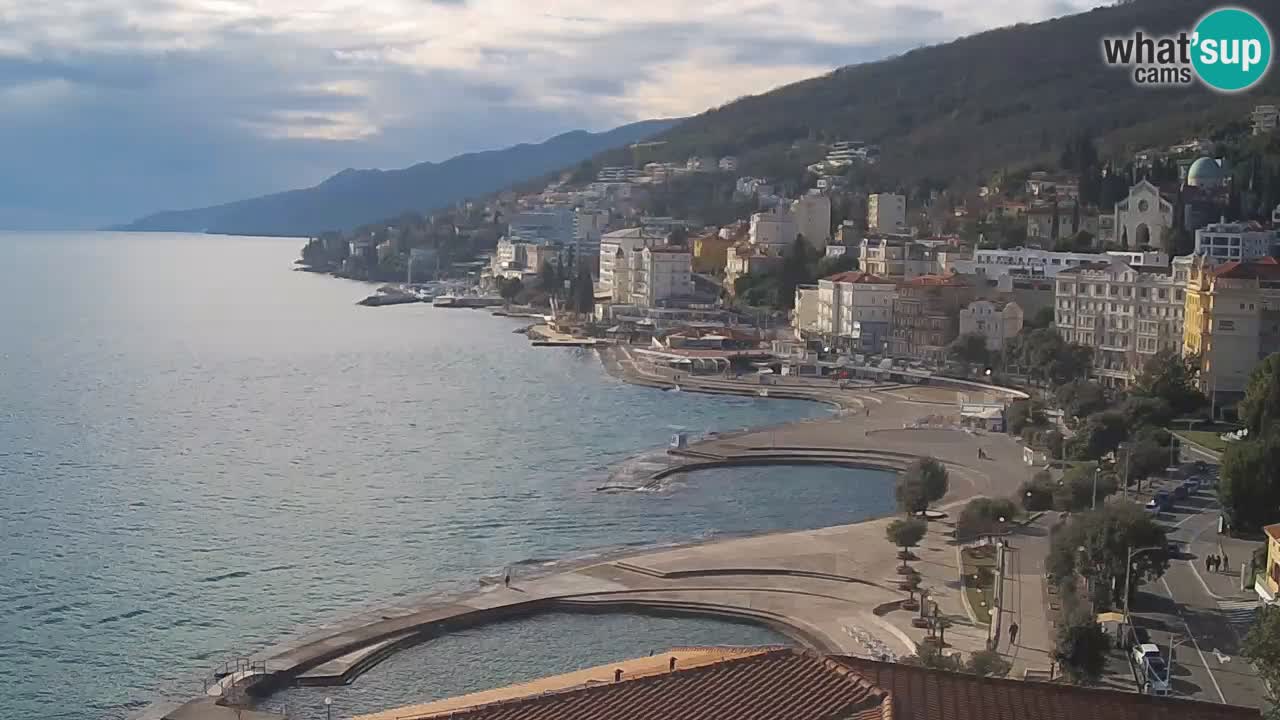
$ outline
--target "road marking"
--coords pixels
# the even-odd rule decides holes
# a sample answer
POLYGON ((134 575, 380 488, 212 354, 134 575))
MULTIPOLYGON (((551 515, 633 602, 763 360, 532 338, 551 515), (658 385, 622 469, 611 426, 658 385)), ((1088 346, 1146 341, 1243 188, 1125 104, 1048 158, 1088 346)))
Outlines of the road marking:
MULTIPOLYGON (((1185 619, 1182 614, 1182 609, 1179 605, 1177 613, 1179 617, 1183 622, 1187 635, 1196 651, 1200 657, 1207 672, 1222 703, 1226 704, 1225 696, 1207 660, 1207 658, 1200 648, 1196 639, 1185 619)), ((1162 576, 1161 581, 1170 598, 1177 604, 1176 598, 1165 578, 1162 576)))

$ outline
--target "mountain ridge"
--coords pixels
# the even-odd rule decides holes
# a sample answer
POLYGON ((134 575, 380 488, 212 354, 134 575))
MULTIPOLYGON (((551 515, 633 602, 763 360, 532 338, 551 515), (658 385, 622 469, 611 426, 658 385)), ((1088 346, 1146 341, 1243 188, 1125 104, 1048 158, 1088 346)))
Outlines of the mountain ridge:
POLYGON ((427 212, 462 199, 492 193, 514 184, 570 166, 604 151, 646 139, 677 124, 682 119, 657 119, 632 123, 595 134, 581 129, 559 134, 541 143, 521 143, 505 148, 464 153, 436 163, 430 161, 390 170, 345 168, 311 187, 294 189, 201 208, 163 211, 108 229, 133 231, 206 232, 218 234, 308 236, 331 230, 345 230, 412 211, 427 212))

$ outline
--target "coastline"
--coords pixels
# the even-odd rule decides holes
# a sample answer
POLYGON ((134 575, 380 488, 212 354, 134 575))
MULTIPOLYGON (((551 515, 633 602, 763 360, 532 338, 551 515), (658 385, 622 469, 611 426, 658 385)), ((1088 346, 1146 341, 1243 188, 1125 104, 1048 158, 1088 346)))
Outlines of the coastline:
MULTIPOLYGON (((844 652, 867 651, 865 624, 897 645, 896 654, 905 654, 914 648, 904 630, 877 617, 864 618, 856 633, 843 625, 840 633, 821 626, 820 616, 809 619, 810 611, 773 611, 760 607, 752 597, 760 592, 807 598, 807 604, 848 603, 841 593, 831 594, 829 586, 863 588, 862 610, 892 608, 900 595, 886 584, 890 572, 884 568, 857 574, 805 569, 789 561, 778 567, 753 567, 754 552, 730 566, 656 570, 643 566, 673 555, 716 556, 741 545, 781 546, 805 538, 842 533, 883 544, 884 515, 850 524, 803 531, 749 533, 630 548, 604 549, 569 558, 527 561, 519 581, 546 587, 537 597, 498 599, 505 591, 496 578, 480 577, 474 589, 450 593, 427 593, 364 611, 320 629, 300 631, 248 658, 242 667, 257 669, 227 672, 197 703, 205 707, 233 689, 258 696, 294 682, 323 685, 334 678, 347 683, 398 650, 455 629, 551 611, 689 614, 761 623, 809 647, 844 652), (319 666, 331 666, 338 674, 299 679, 319 666), (724 581, 754 577, 751 587, 724 587, 724 581), (795 589, 814 582, 821 588, 795 589), (618 573, 628 576, 620 584, 618 573)), ((898 386, 811 387, 781 386, 786 394, 770 392, 768 398, 812 400, 838 408, 830 417, 795 421, 716 434, 693 443, 695 463, 681 457, 674 466, 655 473, 664 476, 716 465, 696 456, 700 447, 732 445, 750 451, 750 440, 764 434, 804 435, 809 428, 820 435, 823 427, 862 419, 853 409, 874 408, 878 414, 886 403, 908 406, 913 402, 874 394, 898 386)), ((608 373, 621 381, 648 387, 674 387, 676 383, 628 371, 606 356, 613 348, 602 348, 599 355, 608 373)), ((682 380, 680 390, 760 397, 749 387, 734 387, 730 381, 691 381, 682 380)), ((729 464, 800 464, 806 461, 804 454, 781 457, 751 456, 729 464)), ((952 505, 978 492, 978 486, 970 482, 970 488, 947 496, 952 505)), ((157 720, 167 714, 154 705, 136 716, 140 720, 157 720)), ((857 466, 893 472, 897 467, 864 463, 857 466)), ((827 559, 836 571, 842 561, 827 559)))

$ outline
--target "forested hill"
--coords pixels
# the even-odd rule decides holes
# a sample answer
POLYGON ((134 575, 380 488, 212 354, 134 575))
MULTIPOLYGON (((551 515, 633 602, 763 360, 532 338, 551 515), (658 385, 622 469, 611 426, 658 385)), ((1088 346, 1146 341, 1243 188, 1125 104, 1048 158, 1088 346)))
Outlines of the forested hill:
MULTIPOLYGON (((881 61, 842 68, 824 76, 792 84, 761 95, 747 97, 689 119, 657 138, 668 141, 663 159, 680 160, 693 154, 738 155, 742 171, 776 175, 792 172, 818 148, 805 148, 806 141, 862 140, 883 146, 879 171, 886 181, 955 180, 975 181, 1006 165, 1025 163, 1058 151, 1064 139, 1087 130, 1104 140, 1104 150, 1128 143, 1144 146, 1175 141, 1207 123, 1242 120, 1255 104, 1280 96, 1280 70, 1275 59, 1264 83, 1240 95, 1218 95, 1198 85, 1188 88, 1137 88, 1126 70, 1103 65, 1101 37, 1129 35, 1137 28, 1160 35, 1190 29, 1204 13, 1222 4, 1208 0, 1137 0, 1040 23, 1002 28, 881 61)), ((1242 0, 1230 4, 1253 10, 1280 32, 1280 3, 1276 0, 1242 0)), ((597 160, 603 164, 620 159, 610 154, 597 160)))
POLYGON ((346 230, 411 211, 428 212, 463 199, 481 196, 580 161, 606 149, 634 143, 672 126, 676 120, 649 120, 598 133, 576 131, 563 134, 539 144, 523 144, 499 150, 460 155, 440 163, 425 162, 398 170, 346 170, 311 188, 289 191, 206 208, 158 213, 118 228, 123 230, 207 232, 231 234, 308 236, 331 230, 346 230))

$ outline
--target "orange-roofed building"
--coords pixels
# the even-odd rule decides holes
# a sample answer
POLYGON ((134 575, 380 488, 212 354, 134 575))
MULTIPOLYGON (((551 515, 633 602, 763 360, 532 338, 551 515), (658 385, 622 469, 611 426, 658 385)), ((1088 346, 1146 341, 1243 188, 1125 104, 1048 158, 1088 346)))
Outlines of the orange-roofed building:
POLYGON ((892 326, 889 349, 892 356, 915 359, 939 365, 945 362, 947 347, 959 334, 959 310, 971 302, 975 291, 966 281, 954 274, 940 275, 922 275, 899 284, 897 297, 893 305, 892 326))
POLYGON ((1211 258, 1198 256, 1192 260, 1186 293, 1183 336, 1183 355, 1196 355, 1200 362, 1200 384, 1203 391, 1214 396, 1215 406, 1222 407, 1242 397, 1253 369, 1262 358, 1280 350, 1280 263, 1270 257, 1246 262, 1234 261, 1215 266, 1211 258))
POLYGON ((1280 524, 1272 524, 1263 528, 1267 541, 1267 553, 1265 571, 1255 580, 1255 590, 1262 600, 1269 603, 1276 603, 1280 598, 1280 524))
POLYGON ((897 286, 894 282, 865 271, 848 271, 818 280, 816 329, 827 345, 847 351, 862 353, 883 353, 891 326, 894 300, 897 296, 897 286))
POLYGON ((709 655, 676 651, 487 692, 357 717, 361 720, 615 720, 949 720, 980 717, 985 720, 1258 720, 1261 712, 1252 708, 1053 683, 1002 679, 843 656, 827 656, 792 649, 766 648, 709 655))

